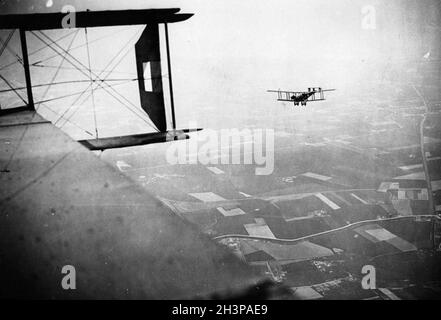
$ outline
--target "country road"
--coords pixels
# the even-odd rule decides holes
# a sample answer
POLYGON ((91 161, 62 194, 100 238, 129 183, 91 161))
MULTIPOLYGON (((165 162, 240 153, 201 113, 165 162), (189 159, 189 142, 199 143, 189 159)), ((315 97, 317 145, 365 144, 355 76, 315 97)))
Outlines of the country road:
POLYGON ((427 161, 424 144, 424 125, 426 121, 429 110, 426 100, 417 88, 412 84, 413 88, 417 94, 421 99, 424 105, 426 110, 420 123, 419 129, 420 131, 420 145, 423 165, 427 187, 428 192, 429 210, 429 214, 435 214, 435 210, 434 206, 433 195, 432 187, 429 173, 427 161))

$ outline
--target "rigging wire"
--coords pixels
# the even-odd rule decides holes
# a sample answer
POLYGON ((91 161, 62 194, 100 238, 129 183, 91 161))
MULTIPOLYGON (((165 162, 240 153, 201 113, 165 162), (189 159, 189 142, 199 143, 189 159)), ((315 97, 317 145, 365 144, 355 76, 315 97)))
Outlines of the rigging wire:
MULTIPOLYGON (((124 31, 128 30, 130 28, 125 28, 109 34, 103 36, 99 38, 93 40, 89 42, 90 44, 99 41, 108 37, 113 36, 124 31)), ((45 58, 42 60, 35 62, 30 65, 35 65, 59 56, 59 54, 55 54, 45 58)), ((35 54, 47 48, 49 46, 45 45, 44 46, 29 53, 28 56, 34 55, 35 54)), ((77 32, 77 30, 69 33, 60 37, 54 41, 58 42, 62 40, 76 32, 77 32)), ((10 63, 6 65, 0 67, 0 71, 6 68, 15 64, 20 61, 16 60, 16 61, 10 63)), ((71 51, 81 48, 85 46, 85 43, 80 45, 72 48, 71 51)))
MULTIPOLYGON (((42 96, 41 97, 42 101, 45 98, 53 83, 58 75, 60 68, 63 64, 65 60, 66 56, 66 54, 64 54, 62 59, 60 63, 58 68, 52 78, 49 85, 46 88, 42 96)), ((71 42, 69 44, 67 51, 69 51, 76 38, 78 34, 79 30, 78 29, 72 38, 71 42)), ((36 108, 37 112, 40 105, 38 104, 36 108)))
MULTIPOLYGON (((119 96, 125 100, 135 108, 134 110, 129 106, 117 97, 107 90, 105 90, 106 92, 119 102, 130 111, 137 116, 156 131, 160 131, 146 119, 145 120, 145 116, 142 116, 136 111, 138 107, 106 83, 106 79, 121 62, 125 56, 131 51, 130 46, 127 51, 119 60, 107 74, 104 78, 100 78, 101 75, 105 70, 98 75, 94 74, 96 77, 94 83, 99 79, 97 85, 104 89, 107 88, 102 87, 101 83, 103 83, 119 96)), ((118 56, 122 52, 125 47, 125 45, 117 54, 108 64, 105 69, 107 69, 110 65, 118 56)), ((135 38, 138 34, 138 33, 142 32, 142 28, 127 42, 127 44, 131 42, 133 38, 135 38)), ((82 97, 82 93, 69 108, 66 112, 82 97)), ((80 68, 71 62, 69 61, 76 69, 84 74, 80 68)), ((68 117, 71 118, 75 114, 78 108, 68 117)), ((71 57, 75 59, 73 60, 79 61, 75 57, 71 57)), ((44 35, 50 40, 48 36, 40 32, 44 35)), ((84 90, 87 91, 90 85, 84 90)), ((88 99, 88 96, 83 102, 88 99)), ((59 121, 57 119, 56 123, 59 121)))
MULTIPOLYGON (((41 51, 47 47, 46 45, 44 46, 29 53, 28 52, 28 57, 29 57, 41 51)), ((0 71, 13 65, 19 62, 20 61, 16 60, 8 64, 1 66, 0 67, 0 71)), ((56 41, 59 41, 63 39, 76 32, 78 31, 73 31, 57 39, 56 41)))
MULTIPOLYGON (((32 67, 47 68, 59 68, 56 66, 43 64, 37 63, 35 63, 31 65, 32 67)), ((130 76, 134 76, 136 75, 134 72, 114 71, 113 73, 123 74, 126 75, 130 76)), ((98 73, 104 72, 106 70, 100 69, 93 69, 92 67, 92 71, 98 73)), ((76 68, 68 67, 62 67, 59 69, 68 70, 77 70, 76 68)), ((88 71, 87 69, 86 71, 88 71)))
MULTIPOLYGON (((136 110, 138 109, 136 105, 135 105, 129 100, 122 95, 121 95, 117 92, 120 96, 126 100, 129 104, 133 106, 134 110, 129 106, 118 99, 117 100, 122 103, 123 106, 136 115, 142 120, 154 129, 154 130, 159 132, 159 130, 153 125, 145 119, 145 116, 140 116, 136 110)), ((112 69, 107 72, 107 73, 101 81, 106 81, 107 78, 113 71, 121 62, 130 51, 130 47, 127 51, 119 60, 113 67, 112 69)), ((128 43, 132 42, 130 41, 130 39, 128 43)), ((83 100, 84 104, 85 100, 83 100)), ((139 80, 138 77, 137 80, 139 80)))
MULTIPOLYGON (((19 139, 16 147, 11 154, 8 161, 2 169, 1 172, 9 172, 9 167, 16 153, 21 145, 21 144, 28 129, 28 126, 26 126, 23 131, 19 139)), ((23 97, 19 94, 16 88, 14 88, 0 73, 0 77, 24 103, 24 104, 28 104, 27 103, 23 97)), ((0 51, 0 56, 2 55, 9 42, 13 35, 15 30, 13 30, 9 35, 6 41, 4 42, 0 39, 2 43, 2 47, 0 51)), ((20 58, 16 53, 16 57, 20 60, 16 60, 21 62, 20 58)), ((79 127, 79 126, 73 123, 73 125, 79 127)), ((35 114, 31 117, 34 118, 35 114)), ((83 130, 85 130, 83 128, 79 128, 83 130)), ((86 129, 86 133, 89 133, 86 129)), ((49 106, 48 109, 50 109, 49 106)))
POLYGON ((88 36, 87 28, 85 28, 85 33, 86 45, 88 61, 89 75, 90 81, 92 88, 92 105, 93 109, 94 121, 96 138, 97 140, 99 136, 98 135, 97 120, 96 111, 95 98, 94 94, 93 81, 91 67, 90 51, 89 47, 88 36))
POLYGON ((24 98, 18 93, 18 90, 17 90, 9 83, 7 79, 0 74, 0 77, 11 89, 24 103, 26 105, 28 104, 24 98))
MULTIPOLYGON (((62 85, 80 83, 90 83, 90 80, 68 80, 64 81, 61 81, 49 83, 38 84, 32 85, 32 88, 36 88, 49 86, 62 85)), ((116 82, 129 81, 129 82, 138 80, 138 78, 117 78, 113 79, 105 79, 106 82, 116 82)), ((0 93, 4 93, 13 91, 14 90, 23 90, 27 88, 26 86, 21 86, 23 87, 12 87, 14 88, 0 90, 0 93)), ((159 77, 154 77, 156 78, 145 78, 149 80, 154 79, 159 79, 159 77)))
MULTIPOLYGON (((117 52, 117 54, 108 62, 103 71, 101 71, 97 77, 96 76, 95 81, 99 78, 101 77, 101 76, 113 62, 118 56, 125 48, 129 44, 133 37, 117 52)), ((86 93, 92 85, 93 84, 89 84, 84 90, 84 92, 80 94, 77 98, 65 112, 66 114, 72 106, 73 106, 80 100, 84 93, 86 93)), ((84 104, 85 102, 89 97, 88 95, 83 102, 80 104, 84 104)), ((110 72, 108 72, 104 79, 109 76, 110 72)), ((75 68, 77 68, 76 65, 75 68)), ((75 110, 74 114, 76 112, 75 110)), ((57 120, 56 124, 58 122, 57 120)))
MULTIPOLYGON (((100 78, 102 74, 107 71, 107 74, 101 79, 100 80, 100 82, 104 82, 110 75, 114 70, 122 61, 127 55, 130 51, 131 49, 129 45, 135 37, 136 38, 142 31, 142 27, 138 32, 134 34, 132 38, 130 38, 127 42, 109 62, 106 66, 104 70, 97 77, 96 75, 95 81, 100 78), (116 58, 122 53, 125 48, 129 48, 128 49, 125 54, 120 57, 120 58, 112 68, 108 71, 107 70, 116 58)), ((132 103, 123 96, 122 96, 124 99, 130 103, 132 103)), ((136 108, 136 106, 132 104, 135 108, 136 108)))
POLYGON ((5 49, 9 51, 12 55, 16 57, 18 63, 19 61, 23 66, 23 62, 22 59, 17 52, 9 47, 5 41, 4 43, 4 40, 0 38, 0 43, 3 45, 5 45, 5 49))
MULTIPOLYGON (((76 63, 80 64, 84 68, 88 68, 83 64, 76 58, 69 53, 65 51, 62 47, 55 43, 51 38, 46 35, 41 31, 39 31, 42 35, 49 39, 49 41, 50 41, 63 51, 66 52, 67 56, 71 57, 76 63)), ((60 52, 55 49, 52 45, 48 43, 37 34, 33 31, 30 32, 41 41, 47 45, 54 51, 58 54, 60 54, 60 52)), ((69 59, 65 59, 67 61, 75 67, 84 75, 88 76, 87 73, 77 67, 77 65, 69 59)), ((109 94, 122 103, 120 100, 115 97, 109 92, 106 89, 108 89, 104 87, 100 84, 98 84, 101 88, 105 89, 109 94)), ((110 85, 106 83, 107 87, 111 88, 114 90, 110 85)))
POLYGON ((22 142, 27 131, 30 126, 24 126, 24 129, 18 141, 16 148, 14 149, 5 165, 0 171, 1 172, 10 172, 9 167, 16 153, 21 145, 22 142))
MULTIPOLYGON (((97 42, 109 37, 113 37, 117 34, 121 33, 121 32, 129 30, 131 28, 126 28, 113 32, 112 32, 96 39, 89 41, 89 45, 93 43, 97 42)), ((47 61, 51 59, 59 56, 59 54, 57 53, 55 54, 33 63, 32 65, 36 65, 35 66, 43 62, 47 61)), ((82 44, 72 48, 71 51, 82 48, 87 45, 84 43, 82 44)), ((60 40, 54 40, 51 42, 56 43, 60 42, 58 41, 60 40)), ((44 48, 48 47, 47 46, 46 44, 44 48)))
MULTIPOLYGON (((71 64, 79 71, 84 75, 88 78, 89 76, 85 71, 80 68, 74 63, 75 62, 84 68, 88 70, 90 69, 87 67, 80 61, 75 57, 73 56, 58 44, 54 42, 51 38, 41 31, 39 31, 39 33, 46 37, 50 41, 56 46, 59 48, 69 56, 74 62, 72 62, 71 60, 67 59, 65 60, 67 61, 71 64)), ((58 51, 43 39, 34 32, 32 30, 31 33, 43 42, 47 44, 50 48, 58 54, 60 54, 60 52, 58 51)), ((98 85, 102 87, 102 86, 99 82, 98 85)), ((95 77, 97 75, 93 73, 92 73, 95 77)), ((98 75, 97 78, 99 78, 98 75)), ((116 93, 120 94, 117 92, 116 92, 116 93)))
MULTIPOLYGON (((118 92, 111 87, 106 83, 104 81, 104 84, 110 88, 114 93, 121 97, 134 107, 136 110, 137 106, 133 104, 133 103, 118 92)), ((107 90, 105 90, 105 91, 123 105, 130 110, 130 107, 128 106, 114 95, 107 90)), ((55 43, 45 34, 41 31, 39 32, 43 35, 58 47, 62 50, 65 50, 59 46, 59 45, 55 43)), ((144 118, 140 117, 141 119, 154 129, 154 130, 159 131, 155 126, 151 124, 146 120, 144 118)), ((87 68, 77 59, 69 53, 67 54, 78 63, 85 68, 87 68)), ((104 79, 100 79, 101 81, 97 83, 100 87, 104 79)), ((128 54, 128 50, 125 55, 121 58, 118 64, 121 62, 123 57, 128 54)), ((142 33, 143 28, 140 28, 139 34, 141 31, 142 33)), ((99 78, 100 77, 95 74, 93 75, 97 77, 98 80, 99 78)), ((76 67, 78 67, 71 62, 70 63, 76 67)), ((132 110, 131 111, 136 114, 136 112, 132 110)), ((80 71, 81 73, 81 69, 77 69, 80 71)), ((113 70, 116 66, 114 66, 113 70)))
MULTIPOLYGON (((142 115, 138 113, 137 109, 133 109, 125 104, 117 98, 113 97, 122 104, 125 108, 131 112, 136 116, 142 120, 156 131, 158 131, 158 129, 148 122, 148 120, 142 115)), ((67 119, 68 120, 70 120, 76 113, 79 109, 79 107, 77 104, 77 109, 72 112, 67 119)), ((128 82, 121 83, 119 84, 113 85, 113 87, 117 87, 115 86, 126 84, 132 81, 128 81, 128 82)), ((102 86, 101 88, 98 88, 95 90, 104 89, 102 86)), ((62 127, 66 124, 64 123, 59 127, 62 127)), ((77 93, 73 95, 77 95, 80 93, 77 93)))
POLYGON ((15 31, 15 29, 11 31, 8 36, 6 40, 7 41, 3 41, 0 37, 0 42, 2 46, 2 48, 0 50, 0 56, 2 55, 7 46, 13 35, 15 31))
MULTIPOLYGON (((43 61, 43 60, 33 64, 36 67, 48 67, 56 68, 56 72, 50 83, 33 86, 38 87, 48 86, 42 96, 42 100, 38 101, 38 106, 42 106, 46 108, 54 114, 60 115, 45 103, 73 95, 67 95, 50 99, 44 99, 51 86, 64 83, 81 82, 86 82, 81 80, 73 81, 63 81, 56 83, 55 80, 61 68, 66 69, 61 66, 66 60, 79 71, 84 74, 84 70, 87 70, 89 74, 89 86, 91 90, 82 91, 83 93, 89 91, 92 95, 93 103, 96 138, 98 138, 98 132, 95 106, 94 91, 104 89, 110 95, 118 101, 130 111, 143 120, 154 129, 158 131, 156 127, 146 121, 144 113, 140 116, 136 110, 138 107, 125 97, 113 89, 114 86, 126 84, 133 81, 139 80, 138 78, 122 79, 108 79, 109 75, 113 73, 123 73, 114 70, 120 64, 123 59, 130 51, 129 49, 102 79, 100 77, 118 56, 124 50, 121 50, 112 60, 105 69, 100 71, 100 75, 96 75, 95 71, 91 67, 90 49, 89 48, 90 43, 95 42, 106 37, 89 41, 87 30, 85 28, 86 44, 88 59, 88 67, 84 66, 80 61, 70 54, 71 50, 85 46, 83 45, 79 46, 72 49, 72 45, 78 34, 78 30, 63 36, 55 41, 59 41, 75 33, 71 41, 67 50, 63 48, 42 32, 39 32, 46 37, 52 43, 48 43, 39 37, 33 31, 32 33, 46 45, 30 53, 30 56, 48 47, 55 51, 57 56, 62 55, 63 59, 57 67, 51 66, 37 65, 43 61), (109 91, 107 90, 110 89, 120 96, 131 105, 136 108, 133 110, 109 91), (111 81, 125 82, 112 85, 105 83, 111 81), (64 55, 50 45, 53 44, 62 50, 64 55), (83 70, 72 62, 70 58, 84 68, 83 70), (102 83, 106 86, 104 87, 100 84, 102 83), (92 74, 96 77, 94 80, 92 74)), ((6 46, 14 34, 14 29, 9 35, 5 42, 1 39, 2 46, 0 56, 7 48, 18 60, 5 66, 1 66, 0 70, 19 62, 23 64, 22 58, 13 50, 6 46)), ((66 122, 63 124, 69 123, 93 137, 92 133, 62 115, 61 118, 66 122)), ((14 91, 25 104, 26 102, 17 91, 20 88, 15 88, 9 84, 5 78, 0 75, 1 78, 7 83, 11 90, 4 90, 0 92, 14 91)), ((18 148, 18 145, 5 167, 6 171, 14 155, 18 148)), ((20 141, 24 138, 27 130, 23 131, 20 141)), ((168 75, 162 75, 163 78, 168 75)), ((50 57, 44 60, 52 58, 50 57)), ((113 36, 114 34, 108 36, 113 36)))
MULTIPOLYGON (((63 55, 63 59, 67 61, 79 71, 84 74, 86 72, 83 70, 74 63, 75 62, 83 66, 85 70, 89 71, 89 87, 96 85, 91 91, 85 89, 85 92, 93 93, 94 90, 99 89, 103 89, 114 98, 135 115, 141 119, 155 130, 158 131, 158 129, 147 121, 149 120, 145 119, 146 115, 140 115, 137 109, 139 107, 118 92, 113 89, 116 85, 122 85, 139 79, 136 78, 127 79, 128 81, 114 85, 110 85, 105 82, 112 81, 122 81, 126 79, 107 79, 110 74, 114 72, 119 72, 113 70, 121 63, 122 59, 131 51, 127 51, 105 76, 102 80, 100 77, 106 70, 101 70, 100 75, 96 75, 94 71, 90 66, 88 67, 84 66, 81 62, 70 54, 73 49, 89 45, 90 43, 98 41, 109 36, 113 36, 115 33, 90 41, 86 41, 86 44, 75 47, 67 51, 55 42, 67 37, 78 31, 78 30, 61 37, 54 41, 48 36, 42 32, 39 32, 51 42, 45 41, 34 32, 31 31, 34 35, 43 42, 45 46, 34 51, 30 54, 34 54, 48 47, 52 49, 57 54, 53 56, 63 55), (111 93, 114 92, 124 100, 135 108, 134 110, 120 99, 111 93), (53 44, 59 48, 64 52, 64 55, 58 50, 51 45, 53 44), (96 78, 91 80, 93 74, 96 78), (108 88, 113 91, 109 93, 108 88), (100 83, 104 83, 104 88, 100 83)), ((65 98, 71 96, 82 94, 78 92, 79 93, 65 95, 60 97, 56 97, 51 99, 43 99, 37 102, 38 104, 65 98)), ((66 122, 70 122, 70 119, 65 117, 63 116, 56 121, 62 119, 66 122)), ((9 85, 12 91, 13 89, 19 97, 24 100, 16 91, 17 89, 9 85)), ((122 49, 111 61, 115 60, 122 51, 122 49)), ((58 83, 52 82, 47 86, 51 86, 58 83)), ((63 81, 58 84, 67 83, 70 81, 63 81)), ((33 86, 36 87, 45 86, 45 84, 33 86)), ((57 68, 57 70, 62 69, 61 64, 57 68)), ((9 90, 4 90, 0 92, 11 91, 9 90)), ((15 55, 21 60, 16 53, 15 55)), ((47 66, 51 68, 55 66, 47 66)), ((118 32, 124 31, 123 29, 118 32)), ((82 80, 78 80, 79 83, 82 80)), ((0 67, 5 68, 6 66, 0 67)), ((90 58, 90 53, 88 55, 90 58)), ((108 66, 110 66, 110 62, 108 66)))
MULTIPOLYGON (((92 133, 84 128, 80 126, 74 122, 70 121, 68 121, 69 123, 93 137, 94 137, 93 133, 92 133)), ((41 106, 44 107, 50 111, 58 116, 61 115, 55 111, 50 107, 44 103, 41 103, 41 106)))
MULTIPOLYGON (((62 95, 64 96, 59 96, 52 98, 35 102, 38 103, 45 103, 63 99, 70 97, 76 96, 83 92, 83 89, 82 91, 78 91, 70 94, 62 95)), ((108 85, 114 87, 126 84, 133 81, 135 80, 129 80, 124 82, 111 85, 108 85)), ((97 88, 96 90, 100 90, 104 89, 102 86, 101 88, 97 88)))

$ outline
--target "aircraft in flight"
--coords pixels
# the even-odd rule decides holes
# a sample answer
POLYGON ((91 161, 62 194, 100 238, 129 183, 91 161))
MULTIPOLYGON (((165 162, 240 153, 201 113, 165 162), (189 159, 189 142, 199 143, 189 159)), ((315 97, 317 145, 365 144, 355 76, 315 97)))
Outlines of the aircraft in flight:
MULTIPOLYGON (((75 29, 64 29, 65 38, 81 34, 85 36, 81 45, 76 45, 76 49, 61 42, 60 35, 50 31, 62 28, 61 22, 65 14, 55 10, 28 11, 0 15, 0 29, 9 34, 0 47, 3 90, 0 118, 0 153, 0 284, 0 297, 33 298, 68 298, 157 299, 208 296, 215 293, 240 292, 261 282, 262 278, 254 273, 226 248, 212 241, 175 215, 171 210, 133 181, 102 161, 90 151, 188 139, 186 133, 197 129, 176 129, 173 100, 167 25, 189 19, 193 14, 179 13, 179 8, 115 10, 89 10, 77 7, 75 29), (38 107, 54 101, 52 108, 68 107, 65 112, 53 109, 61 120, 72 121, 68 118, 77 104, 66 103, 67 98, 92 97, 101 92, 113 97, 122 106, 146 120, 157 131, 114 137, 101 137, 91 134, 93 139, 76 141, 38 113, 38 107), (97 27, 128 26, 139 26, 133 45, 122 48, 133 63, 133 97, 116 91, 112 82, 107 81, 117 64, 113 63, 98 72, 88 58, 91 32, 97 27), (83 90, 71 93, 73 86, 70 82, 60 90, 62 96, 47 96, 44 86, 56 86, 55 81, 39 85, 34 82, 48 76, 55 80, 62 73, 64 63, 84 78, 76 82, 87 83, 83 90), (168 118, 165 108, 160 55, 161 30, 165 31, 165 38, 171 106, 168 118), (77 283, 75 290, 67 290, 62 283, 66 266, 75 267, 77 283), (53 76, 48 70, 38 73, 43 61, 55 56, 62 60, 53 76), (13 78, 24 73, 25 87, 13 78), (139 96, 138 109, 129 98, 139 96), (17 100, 17 104, 7 106, 11 96, 17 100), (50 54, 42 57, 35 56, 45 50, 50 54), (16 39, 16 47, 11 47, 10 39, 16 39), (82 48, 83 58, 74 55, 82 48), (17 65, 21 71, 10 68, 17 65)), ((115 55, 110 61, 119 61, 121 56, 115 55)), ((101 62, 106 58, 101 52, 98 57, 101 62)))
POLYGON ((295 106, 301 105, 306 107, 307 102, 320 101, 325 100, 324 96, 324 92, 330 91, 334 91, 337 89, 325 89, 325 90, 320 87, 310 87, 307 91, 299 92, 290 91, 276 90, 269 90, 266 92, 274 92, 278 94, 277 101, 284 101, 293 102, 295 106))
MULTIPOLYGON (((76 12, 76 24, 73 33, 54 39, 52 30, 63 29, 61 23, 64 13, 48 13, 3 15, 0 24, 0 29, 10 31, 7 40, 2 42, 2 52, 8 48, 8 44, 17 28, 19 32, 23 58, 11 48, 8 49, 17 57, 16 61, 2 66, 2 70, 7 68, 18 62, 22 64, 26 83, 25 87, 16 87, 2 75, 2 79, 9 87, 0 93, 14 93, 23 101, 22 106, 0 110, 3 114, 24 110, 33 110, 55 101, 58 105, 66 104, 67 98, 85 98, 92 97, 94 113, 97 92, 102 91, 115 99, 118 103, 139 116, 149 119, 149 129, 153 128, 155 132, 150 132, 121 136, 99 137, 97 125, 92 138, 78 141, 90 150, 103 150, 164 142, 190 138, 186 133, 202 130, 200 128, 188 129, 177 129, 176 124, 170 56, 168 24, 188 20, 193 14, 176 14, 179 9, 160 9, 156 10, 125 10, 76 12), (92 43, 101 39, 89 39, 93 29, 105 27, 135 25, 153 21, 137 35, 139 39, 122 56, 123 46, 115 56, 110 56, 109 64, 102 70, 98 71, 92 68, 90 56, 94 53, 92 43), (129 79, 113 79, 112 75, 123 59, 130 53, 133 48, 136 65, 136 76, 129 79), (169 112, 167 112, 164 95, 164 89, 160 48, 160 24, 164 25, 167 73, 170 102, 169 112), (42 77, 42 73, 47 73, 44 62, 58 57, 61 61, 50 83, 34 85, 31 75, 37 78, 42 77), (136 105, 123 93, 118 92, 114 87, 137 82, 140 100, 139 104, 142 110, 133 110, 136 105), (69 92, 67 87, 80 82, 88 84, 84 90, 47 99, 47 91, 56 86, 64 85, 63 89, 69 92), (81 29, 85 32, 84 43, 80 46, 87 50, 88 63, 81 59, 78 48, 67 47, 61 42, 71 36, 72 42, 79 39, 78 34, 81 29), (78 71, 84 80, 64 81, 55 81, 61 78, 65 80, 62 73, 63 65, 69 65, 71 74, 78 71), (25 33, 45 46, 38 48, 32 48, 26 39, 25 33), (52 55, 38 57, 34 63, 29 60, 45 49, 49 49, 52 55), (39 95, 39 99, 34 99, 35 91, 45 88, 45 94, 39 95), (26 89, 27 99, 22 93, 26 89), (37 73, 40 68, 43 72, 37 73)), ((75 100, 68 110, 61 113, 61 120, 70 121, 69 111, 79 103, 75 100)), ((106 59, 107 55, 101 51, 96 54, 100 59, 106 59)))
MULTIPOLYGON (((246 297, 261 298, 279 294, 274 288, 285 276, 271 255, 266 258, 264 248, 275 248, 281 263, 287 263, 285 252, 289 252, 289 258, 302 263, 318 252, 321 260, 333 256, 340 261, 342 257, 337 249, 341 247, 351 253, 359 250, 364 258, 365 241, 358 237, 359 246, 352 249, 354 234, 366 233, 360 224, 371 224, 372 220, 345 226, 347 233, 337 228, 335 240, 327 238, 332 232, 323 232, 294 240, 251 235, 225 235, 213 241, 190 221, 179 215, 174 204, 150 193, 131 177, 105 162, 90 151, 133 146, 188 138, 187 132, 194 129, 177 129, 174 109, 167 25, 188 20, 193 14, 180 13, 178 8, 158 9, 91 10, 82 2, 76 13, 76 28, 59 31, 64 14, 56 9, 24 9, 14 13, 0 15, 0 29, 8 35, 0 44, 1 111, 0 120, 0 298, 93 299, 157 299, 246 297), (106 137, 88 132, 92 139, 77 141, 63 132, 60 123, 70 123, 83 130, 73 117, 81 101, 99 102, 101 93, 109 99, 100 103, 108 116, 110 101, 141 117, 156 131, 128 135, 106 137), (128 25, 137 27, 132 42, 119 48, 101 45, 99 37, 92 37, 94 30, 117 26, 125 29, 128 25), (124 78, 115 76, 129 70, 115 69, 124 57, 129 57, 134 77, 124 78), (39 113, 40 108, 51 108, 58 119, 52 122, 39 113), (237 249, 243 245, 248 255, 258 260, 258 264, 249 264, 237 249), (96 59, 88 59, 89 51, 93 54, 93 43, 105 48, 96 59), (77 78, 61 81, 63 70, 75 70, 77 78), (163 89, 168 84, 170 91, 170 109, 167 113, 163 89), (166 67, 161 66, 160 46, 165 38, 166 67), (117 91, 126 81, 134 85, 131 93, 117 91), (75 269, 76 286, 63 280, 70 276, 75 269), (64 86, 61 90, 49 93, 47 87, 64 86), (80 92, 72 82, 85 84, 80 92), (59 63, 48 64, 53 55, 59 63), (10 45, 13 40, 19 40, 16 48, 10 45), (12 70, 11 66, 18 66, 22 73, 12 70), (330 248, 324 248, 320 243, 331 243, 330 248), (251 245, 236 239, 254 241, 251 245), (16 81, 19 74, 24 76, 24 80, 16 81), (19 102, 11 106, 12 97, 19 102), (162 69, 169 70, 166 78, 162 69), (300 260, 297 252, 305 254, 300 260)), ((207 204, 228 219, 236 214, 241 220, 241 229, 247 225, 259 231, 269 228, 259 216, 232 207, 230 200, 220 198, 207 204)), ((321 88, 312 88, 306 92, 279 92, 279 98, 304 104, 308 101, 325 100, 321 88)), ((414 249, 408 242, 393 237, 395 246, 385 246, 380 240, 377 247, 367 246, 375 257, 385 257, 376 250, 394 250, 396 246, 414 249)), ((398 219, 408 221, 402 229, 407 230, 413 221, 428 230, 435 230, 433 219, 407 216, 398 219)), ((293 285, 304 286, 295 289, 299 297, 306 296, 304 284, 293 280, 286 289, 291 298, 293 285)), ((191 209, 186 213, 202 213, 205 218, 210 210, 196 202, 197 207, 178 206, 191 209)), ((234 204, 257 201, 260 212, 261 200, 245 194, 244 199, 234 200, 234 204)), ((324 271, 314 267, 311 272, 313 281, 324 278, 324 271)), ((433 237, 425 241, 415 232, 418 243, 432 243, 433 237)), ((120 125, 117 117, 109 116, 107 120, 120 125)), ((349 279, 354 286, 363 290, 358 281, 349 279)), ((382 230, 379 225, 373 225, 372 230, 382 230)), ((206 176, 201 176, 197 181, 202 183, 206 176)), ((280 215, 280 222, 285 223, 286 218, 280 215)), ((88 113, 95 113, 93 104, 88 113)), ((114 32, 107 30, 115 41, 114 32)), ((376 221, 381 225, 390 221, 376 221)))

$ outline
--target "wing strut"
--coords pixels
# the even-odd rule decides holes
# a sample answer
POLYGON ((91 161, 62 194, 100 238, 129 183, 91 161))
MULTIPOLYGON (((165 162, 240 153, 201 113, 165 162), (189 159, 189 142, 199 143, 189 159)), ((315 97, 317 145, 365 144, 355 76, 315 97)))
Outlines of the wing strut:
POLYGON ((174 107, 174 99, 173 92, 172 79, 171 62, 169 44, 168 28, 168 24, 164 22, 165 30, 166 47, 167 55, 168 72, 169 84, 170 96, 171 106, 171 110, 172 120, 173 130, 177 129, 176 128, 175 112, 174 107))
POLYGON ((20 28, 20 36, 22 51, 23 59, 23 63, 25 76, 27 92, 28 100, 28 108, 32 110, 35 110, 34 102, 33 97, 31 80, 29 63, 27 47, 26 34, 24 29, 20 28))

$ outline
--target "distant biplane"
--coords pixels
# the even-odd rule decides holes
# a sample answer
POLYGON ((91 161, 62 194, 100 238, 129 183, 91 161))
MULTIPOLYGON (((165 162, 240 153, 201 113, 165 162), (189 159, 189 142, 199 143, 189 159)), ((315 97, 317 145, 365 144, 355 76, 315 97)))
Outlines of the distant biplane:
POLYGON ((320 87, 309 87, 308 91, 298 92, 291 91, 273 90, 268 90, 268 92, 274 92, 278 94, 277 102, 278 101, 293 102, 295 106, 301 105, 306 107, 307 102, 321 101, 325 100, 324 96, 324 92, 330 91, 334 91, 337 89, 327 89, 325 90, 320 87))

